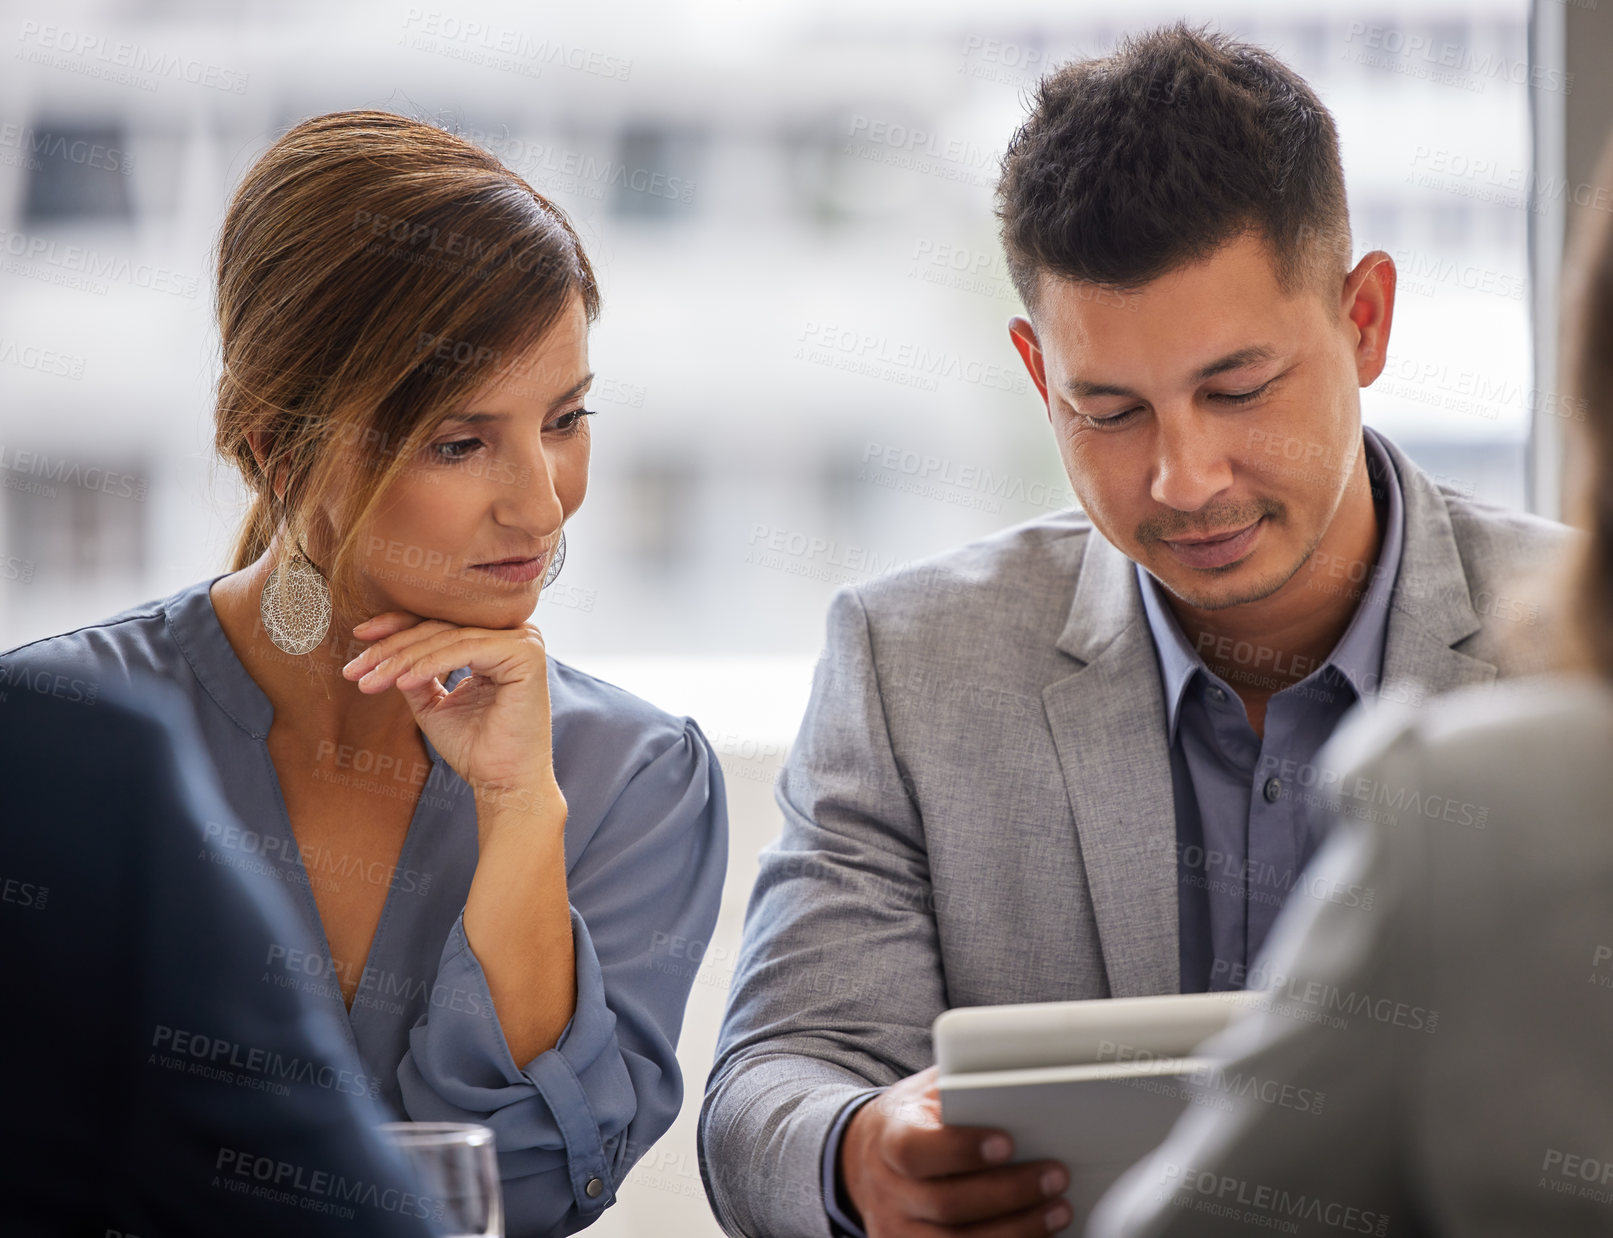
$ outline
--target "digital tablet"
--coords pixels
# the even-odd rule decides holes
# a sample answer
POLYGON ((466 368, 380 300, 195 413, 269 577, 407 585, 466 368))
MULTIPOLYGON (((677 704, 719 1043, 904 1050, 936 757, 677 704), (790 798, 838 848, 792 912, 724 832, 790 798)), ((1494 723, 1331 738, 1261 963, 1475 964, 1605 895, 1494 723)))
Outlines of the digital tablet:
MULTIPOLYGON (((963 1008, 946 1011, 933 1027, 943 1119, 947 1124, 1003 1128, 1014 1139, 1015 1162, 1051 1158, 1063 1161, 1071 1175, 1068 1197, 1080 1224, 1110 1184, 1129 1166, 1159 1145, 1193 1096, 1191 1080, 1215 1080, 1219 1062, 1196 1052, 1201 1044, 1262 999, 1259 992, 1231 992, 963 1008)), ((1218 1093, 1213 1086, 1197 1097, 1200 1103, 1215 1103, 1218 1093)))

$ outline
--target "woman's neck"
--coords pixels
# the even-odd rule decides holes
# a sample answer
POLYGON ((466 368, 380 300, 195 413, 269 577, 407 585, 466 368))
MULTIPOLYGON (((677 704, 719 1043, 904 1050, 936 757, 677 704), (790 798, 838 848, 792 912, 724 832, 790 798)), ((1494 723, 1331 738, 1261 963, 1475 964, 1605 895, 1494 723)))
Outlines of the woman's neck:
POLYGON ((367 646, 350 634, 353 626, 368 616, 350 616, 333 612, 326 639, 307 655, 288 654, 273 644, 261 621, 261 598, 273 561, 273 547, 253 563, 214 582, 210 597, 222 628, 240 662, 274 707, 276 729, 340 743, 380 744, 418 730, 403 696, 394 692, 369 696, 341 676, 341 668, 367 646))

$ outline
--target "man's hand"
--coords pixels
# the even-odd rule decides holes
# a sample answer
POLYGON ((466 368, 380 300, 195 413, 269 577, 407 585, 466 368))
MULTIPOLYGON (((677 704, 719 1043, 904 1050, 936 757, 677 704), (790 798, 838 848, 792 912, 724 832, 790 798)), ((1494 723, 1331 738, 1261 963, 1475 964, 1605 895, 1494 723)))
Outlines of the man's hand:
POLYGON ((840 1147, 838 1174, 869 1238, 939 1238, 940 1234, 969 1238, 1027 1238, 1061 1229, 1071 1221, 1072 1210, 1059 1195, 1068 1186, 1068 1173, 1058 1161, 1044 1161, 1009 1166, 1004 1164, 1013 1154, 1007 1134, 987 1128, 945 1126, 941 1120, 936 1066, 897 1082, 886 1093, 858 1109, 848 1123, 840 1147))

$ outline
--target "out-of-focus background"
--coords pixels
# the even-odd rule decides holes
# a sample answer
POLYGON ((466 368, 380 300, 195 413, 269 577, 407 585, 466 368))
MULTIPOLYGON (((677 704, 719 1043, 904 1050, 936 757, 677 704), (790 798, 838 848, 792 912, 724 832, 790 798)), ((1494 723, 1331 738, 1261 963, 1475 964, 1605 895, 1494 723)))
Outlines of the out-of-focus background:
POLYGON ((253 160, 292 123, 327 110, 377 106, 432 120, 483 143, 570 213, 602 278, 606 308, 590 344, 599 381, 591 494, 570 527, 568 565, 537 613, 556 655, 700 721, 722 756, 731 794, 733 859, 722 919, 694 989, 682 1045, 688 1099, 676 1128, 642 1162, 595 1234, 712 1234, 692 1137, 758 850, 778 829, 770 783, 801 714, 833 589, 1072 503, 1042 410, 1004 327, 1018 307, 995 238, 991 196, 999 158, 1041 74, 1067 57, 1106 51, 1124 31, 1183 15, 1264 44, 1304 73, 1336 114, 1359 253, 1382 247, 1399 263, 1399 295, 1388 372, 1362 396, 1366 417, 1444 481, 1484 500, 1554 510, 1555 389, 1530 306, 1556 275, 1530 273, 1530 231, 1552 243, 1562 206, 1541 190, 1531 129, 1554 122, 1583 89, 1537 43, 1597 0, 1531 11, 1523 0, 1408 0, 1375 8, 1269 0, 1171 6, 1053 0, 397 4, 178 0, 85 4, 25 0, 0 6, 0 649, 82 624, 221 572, 242 504, 235 476, 210 453, 211 386, 216 374, 210 253, 230 191, 253 160))

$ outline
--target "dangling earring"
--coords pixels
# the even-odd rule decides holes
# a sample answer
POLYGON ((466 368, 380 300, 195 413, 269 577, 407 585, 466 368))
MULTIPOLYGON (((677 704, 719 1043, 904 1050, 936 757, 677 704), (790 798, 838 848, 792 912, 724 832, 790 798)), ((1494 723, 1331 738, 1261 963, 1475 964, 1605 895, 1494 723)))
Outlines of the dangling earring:
POLYGON ((550 586, 558 575, 565 561, 566 545, 565 534, 563 529, 555 549, 553 557, 544 577, 543 587, 546 588, 550 586))
POLYGON ((294 655, 305 655, 320 645, 327 635, 332 615, 331 599, 328 587, 322 575, 306 556, 299 543, 296 553, 284 557, 271 572, 261 593, 260 612, 262 623, 273 644, 283 652, 294 655))

